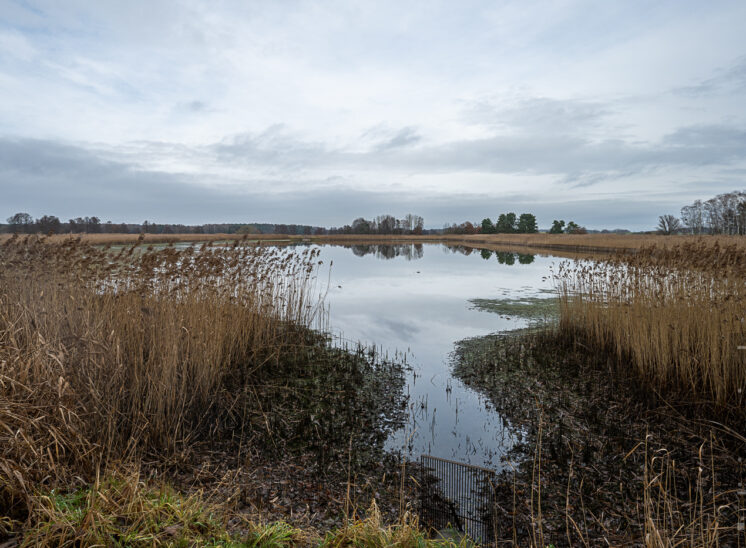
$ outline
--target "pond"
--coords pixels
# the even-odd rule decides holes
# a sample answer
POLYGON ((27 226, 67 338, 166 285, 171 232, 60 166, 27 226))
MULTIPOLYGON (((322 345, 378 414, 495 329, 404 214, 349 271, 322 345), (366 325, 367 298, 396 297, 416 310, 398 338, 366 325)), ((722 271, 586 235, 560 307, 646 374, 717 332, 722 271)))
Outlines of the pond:
POLYGON ((499 469, 506 465, 500 459, 521 435, 520 430, 511 428, 485 398, 465 385, 451 374, 451 356, 458 341, 499 332, 524 328, 552 312, 553 294, 549 273, 554 257, 483 250, 438 244, 320 246, 323 279, 330 264, 327 304, 329 328, 340 340, 375 345, 380 352, 406 360, 408 367, 405 392, 409 395, 407 424, 389 436, 385 447, 392 452, 401 452, 410 459, 417 459, 423 454, 499 469))

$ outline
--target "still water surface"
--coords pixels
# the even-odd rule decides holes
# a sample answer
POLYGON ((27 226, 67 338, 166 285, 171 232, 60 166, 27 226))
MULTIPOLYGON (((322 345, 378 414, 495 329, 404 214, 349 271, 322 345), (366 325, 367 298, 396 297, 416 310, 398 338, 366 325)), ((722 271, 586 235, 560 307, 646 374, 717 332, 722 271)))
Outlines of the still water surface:
POLYGON ((456 341, 526 327, 527 320, 476 309, 470 299, 517 299, 529 297, 550 297, 549 267, 556 258, 507 253, 499 254, 466 248, 450 248, 440 244, 395 246, 321 246, 320 258, 328 267, 331 263, 329 289, 326 299, 331 331, 343 339, 376 346, 385 354, 405 353, 411 369, 407 374, 407 390, 410 397, 408 425, 389 436, 387 448, 417 459, 422 453, 500 469, 504 467, 501 457, 515 442, 516 431, 510 429, 484 398, 450 375, 450 357, 456 341))

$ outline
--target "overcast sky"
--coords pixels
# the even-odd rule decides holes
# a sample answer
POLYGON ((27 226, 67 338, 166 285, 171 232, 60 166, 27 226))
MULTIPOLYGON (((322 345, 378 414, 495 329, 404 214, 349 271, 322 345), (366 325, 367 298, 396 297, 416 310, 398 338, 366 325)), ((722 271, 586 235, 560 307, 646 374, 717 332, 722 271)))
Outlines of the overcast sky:
POLYGON ((534 212, 544 228, 555 218, 572 219, 590 228, 652 229, 661 213, 674 213, 691 201, 746 186, 746 1, 468 1, 289 1, 52 1, 0 0, 0 219, 19 211, 67 218, 87 215, 127 222, 269 222, 340 226, 359 216, 421 214, 430 228, 507 212, 534 212))

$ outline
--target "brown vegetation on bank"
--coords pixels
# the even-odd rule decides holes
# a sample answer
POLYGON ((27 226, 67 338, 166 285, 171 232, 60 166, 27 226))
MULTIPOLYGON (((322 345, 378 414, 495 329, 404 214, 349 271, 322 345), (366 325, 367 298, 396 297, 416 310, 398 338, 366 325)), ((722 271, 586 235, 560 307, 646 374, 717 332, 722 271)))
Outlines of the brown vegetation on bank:
POLYGON ((746 469, 740 459, 746 450, 746 435, 711 420, 710 415, 690 416, 685 402, 649 397, 651 391, 609 355, 565 337, 561 331, 543 327, 536 331, 502 334, 461 341, 454 356, 454 374, 467 385, 483 394, 521 436, 507 456, 512 464, 500 473, 496 494, 500 546, 644 546, 648 548, 744 546, 746 534, 737 527, 746 512, 746 496, 739 494, 739 483, 744 481, 746 469))
POLYGON ((260 373, 293 356, 306 340, 301 328, 312 320, 316 310, 309 286, 315 267, 315 251, 306 250, 299 254, 248 245, 214 248, 165 249, 138 254, 132 246, 116 253, 70 240, 55 246, 37 237, 13 238, 0 246, 0 514, 23 516, 29 499, 39 487, 73 484, 114 463, 148 456, 162 458, 175 455, 201 439, 215 439, 237 427, 241 437, 251 438, 251 425, 268 424, 255 386, 260 373))
POLYGON ((679 235, 667 236, 656 234, 558 234, 538 233, 536 234, 487 234, 465 235, 428 235, 418 236, 346 235, 314 236, 302 237, 310 241, 324 243, 408 243, 457 243, 478 248, 491 248, 503 246, 524 247, 550 251, 564 250, 579 252, 613 253, 623 251, 636 251, 653 245, 659 248, 669 248, 700 241, 712 244, 716 242, 721 246, 734 246, 738 249, 746 251, 746 239, 738 236, 705 236, 679 235))
MULTIPOLYGON (((636 251, 647 247, 670 248, 701 241, 711 244, 718 243, 721 247, 734 246, 740 250, 746 250, 746 239, 739 236, 715 235, 697 236, 691 235, 629 234, 558 234, 537 233, 529 234, 424 235, 310 235, 254 234, 247 236, 251 241, 268 242, 306 242, 336 244, 367 243, 457 243, 474 247, 496 248, 501 246, 528 247, 538 250, 607 253, 636 251)), ((245 235, 237 234, 147 234, 143 236, 136 234, 103 234, 53 235, 46 240, 55 243, 62 243, 72 238, 80 237, 82 241, 91 245, 129 245, 141 240, 149 244, 164 243, 209 242, 232 241, 244 239, 245 235)), ((12 238, 11 234, 0 234, 0 242, 12 238)))
MULTIPOLYGON (((91 246, 72 237, 53 245, 45 237, 14 237, 0 245, 0 542, 49 526, 67 542, 99 534, 91 521, 103 507, 76 509, 70 501, 95 485, 87 500, 97 500, 98 479, 127 469, 160 486, 165 479, 185 493, 209 493, 237 512, 329 528, 339 525, 347 501, 368 503, 375 495, 388 518, 398 506, 394 474, 380 474, 386 428, 397 428, 403 408, 403 375, 398 365, 376 359, 363 349, 333 348, 325 334, 308 329, 323 319, 319 290, 315 285, 318 250, 258 246, 246 239, 229 245, 171 246, 91 246), (44 525, 50 500, 61 502, 44 525), (94 516, 72 526, 81 513, 94 516), (54 523, 68 509, 75 513, 54 523)), ((111 515, 105 529, 113 534, 150 534, 126 517, 111 515)), ((161 539, 165 524, 154 514, 161 539)))
MULTIPOLYGON (((46 243, 64 243, 72 239, 78 239, 85 244, 94 245, 131 245, 135 243, 152 244, 184 243, 191 242, 195 243, 229 241, 233 241, 245 239, 245 234, 156 234, 98 233, 83 233, 81 234, 55 234, 45 238, 46 243)), ((287 236, 266 235, 251 235, 251 241, 279 239, 287 239, 287 236)), ((9 240, 14 235, 8 234, 0 234, 0 243, 9 240)))
MULTIPOLYGON (((313 250, 296 253, 237 241, 228 245, 162 249, 143 253, 134 246, 115 251, 62 237, 56 246, 41 237, 12 238, 0 247, 0 511, 0 533, 26 519, 42 526, 48 509, 49 526, 59 533, 56 498, 39 490, 90 483, 115 461, 163 463, 164 456, 195 478, 206 475, 211 467, 186 463, 186 455, 197 445, 215 452, 219 438, 231 446, 255 443, 259 432, 268 432, 267 445, 281 443, 292 419, 276 391, 270 400, 259 396, 267 369, 280 372, 272 381, 299 372, 282 366, 312 344, 303 328, 314 317, 315 303, 310 290, 315 264, 313 250), (281 412, 268 413, 267 401, 281 412)), ((611 258, 593 267, 581 262, 557 272, 563 295, 560 339, 590 348, 593 356, 611 355, 635 370, 642 381, 664 394, 681 394, 712 403, 732 419, 743 406, 744 366, 737 348, 743 336, 745 254, 741 244, 721 245, 728 238, 685 239, 686 246, 644 247, 637 253, 611 258)), ((618 421, 606 419, 599 433, 574 420, 567 403, 560 400, 558 420, 548 424, 540 417, 534 437, 539 463, 549 451, 556 462, 572 459, 567 482, 553 487, 555 497, 544 504, 563 505, 567 538, 590 543, 621 523, 627 530, 617 538, 635 539, 648 546, 669 546, 698 536, 692 546, 715 545, 724 522, 732 527, 734 491, 715 491, 715 469, 686 483, 694 489, 692 497, 672 492, 669 481, 681 461, 660 452, 672 438, 657 444, 653 455, 640 445, 630 452, 618 421), (623 483, 640 480, 642 498, 636 519, 626 514, 630 495, 612 473, 631 459, 638 459, 623 483), (568 505, 603 494, 613 506, 619 484, 620 505, 597 515, 568 505), (598 444, 618 458, 600 466, 598 444), (584 473, 604 472, 578 481, 580 451, 584 473), (558 434, 553 445, 542 446, 550 429, 558 434), (595 519, 592 528, 580 520, 595 519)), ((542 489, 542 467, 523 493, 514 483, 505 500, 522 496, 530 502, 524 516, 504 505, 506 521, 528 519, 526 532, 536 546, 544 544, 542 506, 533 499, 534 489, 542 489)), ((543 407, 560 393, 551 388, 537 395, 534 384, 518 403, 539 400, 543 407)), ((707 451, 727 456, 728 447, 712 441, 696 457, 706 466, 707 451)), ((304 492, 312 489, 314 471, 305 468, 303 482, 283 480, 304 492)), ((603 385, 605 374, 585 372, 578 382, 603 385)), ((607 394, 594 403, 594 415, 609 415, 607 394)), ((92 522, 66 528, 60 538, 73 538, 92 522)), ((309 425, 330 437, 336 426, 317 422, 309 425)), ((515 375, 525 379, 524 348, 516 349, 521 361, 515 375)), ((289 400, 299 398, 297 387, 279 386, 289 400)), ((645 441, 646 422, 635 425, 636 440, 645 441)), ((362 241, 405 242, 413 238, 377 237, 362 241)), ((480 247, 474 237, 445 238, 480 247)), ((313 371, 302 381, 326 386, 313 371)), ((490 357, 485 378, 496 379, 490 357)), ((97 501, 95 489, 85 492, 85 500, 97 501)), ((160 527, 157 536, 165 541, 171 533, 160 527)), ((249 458, 239 449, 230 459, 249 458)), ((415 241, 444 241, 426 236, 415 241)))
POLYGON ((150 451, 173 452, 203 429, 215 430, 246 412, 246 384, 253 370, 276 363, 284 349, 298 345, 299 337, 287 325, 306 325, 316 312, 307 289, 314 270, 314 251, 292 254, 275 249, 246 246, 178 250, 167 248, 157 252, 134 254, 134 247, 121 249, 116 255, 71 240, 57 247, 33 236, 5 242, 0 249, 0 373, 4 387, 0 401, 0 470, 4 470, 3 485, 23 486, 37 472, 54 476, 64 470, 60 463, 83 464, 92 470, 112 454, 119 458, 150 451))
POLYGON ((592 263, 583 261, 561 264, 555 275, 561 298, 560 329, 569 337, 614 355, 652 388, 661 392, 711 403, 728 414, 732 412, 743 418, 746 405, 746 325, 744 318, 746 306, 746 245, 725 239, 700 239, 664 248, 652 246, 643 248, 633 255, 616 256, 592 263))

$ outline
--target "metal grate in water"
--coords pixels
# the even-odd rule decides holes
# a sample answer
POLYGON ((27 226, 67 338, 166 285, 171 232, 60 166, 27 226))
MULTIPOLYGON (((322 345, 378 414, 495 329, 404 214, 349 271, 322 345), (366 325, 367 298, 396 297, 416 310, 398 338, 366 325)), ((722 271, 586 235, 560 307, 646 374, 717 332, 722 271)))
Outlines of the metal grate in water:
POLYGON ((440 531, 451 528, 468 535, 474 540, 484 543, 493 542, 495 537, 495 495, 496 473, 489 469, 423 454, 421 458, 420 498, 420 520, 427 526, 440 531))

